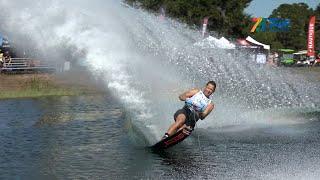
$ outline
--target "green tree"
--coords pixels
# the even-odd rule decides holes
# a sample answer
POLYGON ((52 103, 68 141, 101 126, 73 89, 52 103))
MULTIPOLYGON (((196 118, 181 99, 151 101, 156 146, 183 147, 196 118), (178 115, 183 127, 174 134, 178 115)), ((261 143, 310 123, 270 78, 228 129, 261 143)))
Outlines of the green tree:
POLYGON ((278 41, 277 37, 277 33, 275 32, 255 32, 250 35, 255 39, 260 42, 263 42, 265 44, 271 45, 272 50, 276 50, 282 48, 283 48, 283 44, 279 41, 278 41))
POLYGON ((140 3, 142 7, 152 11, 159 11, 159 7, 165 7, 166 11, 166 14, 172 17, 180 19, 182 21, 191 25, 197 25, 199 28, 202 24, 202 19, 205 17, 209 17, 208 30, 216 32, 222 35, 235 37, 244 36, 245 34, 244 29, 248 24, 250 17, 244 13, 244 9, 249 6, 251 0, 231 0, 227 1, 223 0, 158 0, 126 0, 131 4, 136 2, 140 3))
POLYGON ((319 4, 314 12, 314 14, 316 17, 315 33, 315 48, 320 54, 320 2, 319 4))
POLYGON ((297 50, 306 49, 308 24, 310 16, 313 14, 313 9, 309 8, 307 4, 303 3, 295 3, 293 4, 282 4, 277 8, 273 11, 270 17, 274 17, 281 18, 290 19, 290 27, 288 32, 282 32, 276 33, 276 40, 280 42, 285 48, 288 48, 297 50))

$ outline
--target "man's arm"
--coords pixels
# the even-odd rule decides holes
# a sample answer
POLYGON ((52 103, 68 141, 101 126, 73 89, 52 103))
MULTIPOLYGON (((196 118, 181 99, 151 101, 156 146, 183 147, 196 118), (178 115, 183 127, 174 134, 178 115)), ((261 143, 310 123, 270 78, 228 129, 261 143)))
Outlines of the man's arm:
POLYGON ((201 120, 203 120, 207 115, 211 113, 211 112, 214 108, 214 104, 212 103, 208 104, 208 105, 204 112, 200 113, 199 114, 201 120))
POLYGON ((191 97, 198 92, 199 92, 199 89, 195 88, 196 89, 192 89, 183 93, 184 94, 179 95, 179 99, 182 101, 185 101, 187 99, 185 98, 190 98, 191 97))

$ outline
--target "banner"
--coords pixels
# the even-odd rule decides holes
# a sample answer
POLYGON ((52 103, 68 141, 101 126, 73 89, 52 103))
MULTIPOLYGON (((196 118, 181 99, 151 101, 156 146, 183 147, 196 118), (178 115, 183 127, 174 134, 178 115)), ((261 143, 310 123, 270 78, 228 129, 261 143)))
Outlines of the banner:
POLYGON ((162 6, 160 9, 160 20, 164 20, 165 18, 165 10, 162 6))
POLYGON ((308 33, 307 42, 307 56, 315 56, 314 46, 315 38, 315 16, 313 16, 310 18, 309 25, 308 33))
POLYGON ((202 35, 203 39, 205 37, 206 33, 206 32, 208 21, 209 18, 207 17, 205 17, 203 21, 202 35))
POLYGON ((276 18, 264 18, 260 17, 258 18, 251 18, 252 22, 255 22, 250 31, 251 33, 256 32, 284 32, 289 31, 290 23, 290 19, 276 18))

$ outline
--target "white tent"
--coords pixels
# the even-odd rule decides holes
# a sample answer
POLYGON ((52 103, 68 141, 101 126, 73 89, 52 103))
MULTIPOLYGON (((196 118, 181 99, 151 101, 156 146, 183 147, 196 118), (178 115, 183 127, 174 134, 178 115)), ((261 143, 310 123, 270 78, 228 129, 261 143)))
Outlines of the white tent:
POLYGON ((219 40, 222 45, 225 49, 235 49, 235 45, 229 41, 224 37, 221 37, 219 40))
POLYGON ((252 38, 253 37, 248 36, 246 39, 248 42, 262 46, 263 46, 264 49, 270 50, 270 45, 267 45, 259 42, 252 38))
POLYGON ((215 38, 211 36, 208 36, 208 37, 199 42, 198 42, 193 45, 198 46, 199 46, 203 48, 214 48, 231 49, 235 49, 235 45, 231 43, 225 38, 223 37, 219 39, 215 38))

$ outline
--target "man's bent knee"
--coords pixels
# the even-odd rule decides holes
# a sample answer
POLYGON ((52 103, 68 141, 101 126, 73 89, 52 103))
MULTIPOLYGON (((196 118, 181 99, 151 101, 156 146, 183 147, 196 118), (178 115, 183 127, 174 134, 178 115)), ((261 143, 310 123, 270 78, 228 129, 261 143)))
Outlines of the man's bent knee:
POLYGON ((170 127, 167 132, 170 136, 171 135, 174 133, 184 125, 186 120, 186 116, 183 114, 178 114, 175 118, 175 123, 173 123, 170 127))

